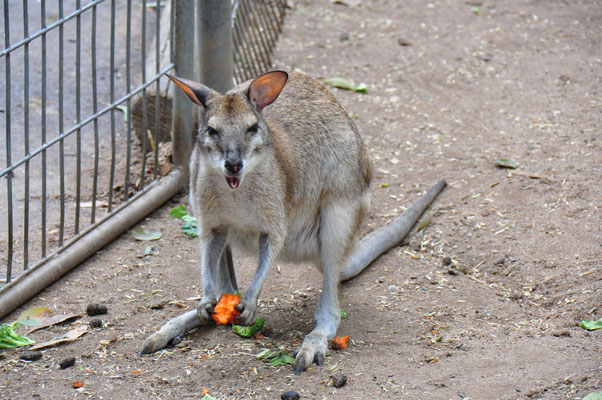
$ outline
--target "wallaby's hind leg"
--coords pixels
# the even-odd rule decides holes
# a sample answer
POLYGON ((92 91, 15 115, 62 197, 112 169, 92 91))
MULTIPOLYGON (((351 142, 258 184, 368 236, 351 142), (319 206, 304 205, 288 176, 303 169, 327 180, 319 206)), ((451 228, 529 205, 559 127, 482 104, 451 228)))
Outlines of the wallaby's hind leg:
POLYGON ((314 316, 316 324, 315 328, 305 337, 301 347, 297 352, 295 371, 299 373, 310 367, 313 362, 320 366, 325 357, 329 342, 335 335, 341 319, 338 298, 338 288, 340 277, 340 270, 345 264, 354 239, 354 217, 357 213, 353 206, 338 204, 326 207, 321 211, 320 220, 321 261, 323 276, 323 283, 322 290, 314 316))
MULTIPOLYGON (((190 331, 203 325, 197 314, 197 310, 192 310, 170 320, 166 323, 156 332, 147 338, 140 353, 142 355, 152 353, 164 348, 170 344, 179 341, 179 338, 190 331)), ((232 256, 230 248, 226 247, 222 253, 217 271, 215 284, 217 292, 219 296, 224 293, 234 293, 237 289, 236 276, 235 278, 232 256)))

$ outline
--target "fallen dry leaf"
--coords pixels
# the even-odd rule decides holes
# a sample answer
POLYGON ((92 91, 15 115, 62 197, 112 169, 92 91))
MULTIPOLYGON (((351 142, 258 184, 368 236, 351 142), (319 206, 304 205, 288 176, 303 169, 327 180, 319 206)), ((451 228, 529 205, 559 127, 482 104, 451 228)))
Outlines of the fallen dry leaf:
POLYGON ((74 341, 81 336, 87 332, 87 326, 81 326, 71 330, 66 333, 62 337, 51 339, 51 340, 34 346, 29 349, 31 350, 37 350, 43 348, 54 346, 58 344, 67 343, 74 341))

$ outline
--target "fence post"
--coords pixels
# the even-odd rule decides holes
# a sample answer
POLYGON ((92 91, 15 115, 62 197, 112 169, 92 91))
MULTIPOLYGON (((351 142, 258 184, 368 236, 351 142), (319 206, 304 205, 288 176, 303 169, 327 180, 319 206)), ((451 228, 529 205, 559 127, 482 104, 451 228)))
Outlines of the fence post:
POLYGON ((232 29, 231 0, 199 0, 197 9, 198 17, 199 52, 200 82, 220 92, 224 93, 233 87, 233 52, 232 29))
MULTIPOLYGON (((173 40, 171 48, 171 57, 175 70, 175 75, 186 79, 194 80, 194 41, 194 12, 195 0, 172 0, 173 20, 172 18, 173 40)), ((192 132, 194 128, 194 105, 181 90, 175 90, 173 94, 173 116, 172 120, 173 144, 173 157, 175 165, 188 172, 188 163, 192 146, 192 132)))

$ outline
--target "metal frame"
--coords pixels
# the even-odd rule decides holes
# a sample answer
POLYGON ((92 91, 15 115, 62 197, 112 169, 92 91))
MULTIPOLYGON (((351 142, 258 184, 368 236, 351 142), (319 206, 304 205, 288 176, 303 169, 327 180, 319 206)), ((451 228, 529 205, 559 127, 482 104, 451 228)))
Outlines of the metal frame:
MULTIPOLYGON (((3 0, 5 47, 0 53, 0 70, 4 68, 4 98, 5 144, 0 143, 0 161, 7 166, 0 171, 0 186, 6 180, 6 192, 0 194, 0 210, 6 217, 6 229, 0 229, 0 275, 6 277, 4 286, 0 287, 0 319, 100 249, 162 204, 185 186, 196 111, 186 97, 174 91, 172 122, 173 169, 165 178, 159 175, 159 147, 156 137, 159 119, 155 117, 154 148, 147 152, 145 139, 137 147, 132 136, 131 117, 123 122, 115 115, 118 109, 130 117, 132 98, 143 96, 143 132, 148 128, 146 98, 150 90, 158 97, 168 81, 162 75, 170 71, 180 76, 198 80, 221 91, 271 68, 269 53, 277 37, 284 13, 284 0, 235 0, 231 3, 218 0, 171 0, 171 62, 160 69, 159 40, 155 40, 155 68, 148 78, 145 65, 148 32, 159 38, 162 28, 160 6, 149 10, 147 0, 94 0, 82 6, 80 0, 57 0, 58 19, 49 24, 46 0, 39 1, 39 9, 32 14, 28 0, 23 0, 20 12, 23 37, 11 45, 14 34, 16 1, 3 0), (106 28, 100 14, 109 16, 108 36, 98 40, 106 28), (33 23, 33 14, 38 15, 40 30, 30 34, 33 23), (140 53, 133 53, 133 40, 140 40, 140 53), (118 15, 125 24, 117 24, 117 9, 123 11, 118 15), (192 33, 196 22, 199 40, 192 33), (21 87, 14 82, 15 76, 23 82, 21 87), (125 77, 119 78, 115 72, 117 68, 125 77), (20 264, 23 270, 18 273, 14 267, 20 264), (139 67, 133 66, 139 54, 139 67), (22 102, 22 111, 15 105, 22 102), (22 236, 15 230, 22 227, 22 236), (15 134, 23 131, 22 139, 15 134)), ((155 113, 159 114, 159 102, 155 102, 155 113)))

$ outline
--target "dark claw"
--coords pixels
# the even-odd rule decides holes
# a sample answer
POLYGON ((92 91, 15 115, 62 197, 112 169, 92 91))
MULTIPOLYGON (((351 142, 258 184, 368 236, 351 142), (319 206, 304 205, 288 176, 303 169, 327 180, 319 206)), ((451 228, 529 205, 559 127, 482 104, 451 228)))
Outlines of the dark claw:
POLYGON ((171 346, 176 346, 182 341, 182 337, 181 335, 177 335, 179 336, 174 337, 171 342, 171 346))
POLYGON ((322 366, 323 364, 324 359, 324 355, 320 353, 317 353, 314 358, 315 362, 317 366, 322 366))
POLYGON ((295 350, 293 353, 293 357, 295 357, 295 359, 299 351, 299 349, 295 350))
POLYGON ((301 374, 304 370, 305 358, 306 357, 302 356, 298 359, 297 360, 295 368, 295 373, 297 374, 301 374))
POLYGON ((140 352, 141 357, 142 356, 148 354, 150 354, 152 348, 150 344, 145 344, 140 352))

